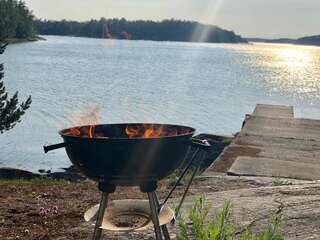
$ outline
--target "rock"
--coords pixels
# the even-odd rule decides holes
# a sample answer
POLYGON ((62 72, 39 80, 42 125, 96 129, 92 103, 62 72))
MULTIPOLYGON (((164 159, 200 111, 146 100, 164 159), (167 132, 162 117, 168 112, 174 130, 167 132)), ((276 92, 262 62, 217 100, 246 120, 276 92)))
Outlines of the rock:
POLYGON ((61 168, 67 172, 73 172, 80 173, 80 172, 79 168, 74 165, 70 165, 72 166, 65 168, 61 168))
POLYGON ((39 169, 38 172, 42 174, 46 174, 51 173, 51 170, 39 169))
POLYGON ((30 179, 40 177, 40 175, 24 170, 12 168, 0 168, 0 178, 3 179, 30 179))
POLYGON ((66 172, 53 172, 52 174, 51 170, 40 169, 37 171, 41 174, 34 173, 24 170, 13 168, 0 168, 0 179, 30 179, 42 177, 46 177, 57 180, 65 180, 74 182, 86 180, 86 177, 74 166, 72 166, 68 168, 65 168, 66 172))
POLYGON ((66 180, 74 182, 86 180, 87 179, 76 166, 72 165, 70 167, 66 168, 61 168, 66 171, 62 172, 60 172, 48 173, 46 176, 53 179, 60 180, 66 180))
POLYGON ((48 177, 57 180, 65 180, 73 182, 81 181, 86 180, 86 177, 80 173, 70 172, 53 172, 55 173, 50 173, 46 175, 48 177))

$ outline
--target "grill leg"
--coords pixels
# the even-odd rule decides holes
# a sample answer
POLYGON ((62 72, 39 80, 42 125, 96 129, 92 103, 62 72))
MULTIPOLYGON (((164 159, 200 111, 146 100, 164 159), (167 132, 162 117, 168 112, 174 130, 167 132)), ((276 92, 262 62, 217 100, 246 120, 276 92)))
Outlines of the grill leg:
POLYGON ((162 240, 161 228, 159 223, 158 212, 155 199, 154 198, 153 192, 147 192, 151 211, 151 216, 154 226, 156 236, 156 240, 162 240))
POLYGON ((102 224, 105 211, 106 205, 107 207, 108 197, 108 193, 103 191, 101 199, 97 216, 94 232, 92 240, 99 240, 101 239, 102 229, 100 228, 102 224))
MULTIPOLYGON (((167 227, 165 224, 161 226, 161 227, 164 237, 165 240, 170 240, 170 235, 168 231, 167 227)), ((159 201, 155 192, 152 192, 153 197, 156 203, 156 204, 158 211, 156 212, 159 212, 160 211, 159 206, 160 208, 160 204, 159 201)))

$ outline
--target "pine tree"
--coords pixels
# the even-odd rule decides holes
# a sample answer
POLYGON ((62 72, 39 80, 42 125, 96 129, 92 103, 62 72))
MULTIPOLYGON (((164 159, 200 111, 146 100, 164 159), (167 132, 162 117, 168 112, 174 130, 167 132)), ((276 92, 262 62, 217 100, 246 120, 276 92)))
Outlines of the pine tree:
MULTIPOLYGON (((3 82, 2 79, 4 76, 4 66, 1 62, 0 67, 0 133, 3 133, 13 128, 17 123, 21 121, 22 114, 23 116, 25 112, 28 108, 29 108, 32 101, 30 96, 28 97, 26 101, 19 104, 18 97, 18 92, 14 92, 16 93, 10 98, 9 98, 7 93, 3 82)), ((4 53, 7 44, 4 43, 0 41, 0 55, 4 53)))

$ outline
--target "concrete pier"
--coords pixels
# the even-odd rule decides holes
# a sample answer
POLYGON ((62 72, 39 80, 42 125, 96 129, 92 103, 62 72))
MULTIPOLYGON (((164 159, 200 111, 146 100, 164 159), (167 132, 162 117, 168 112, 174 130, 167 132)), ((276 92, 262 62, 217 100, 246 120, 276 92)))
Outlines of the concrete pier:
POLYGON ((251 115, 246 115, 241 131, 231 144, 227 147, 216 162, 206 171, 205 175, 210 175, 210 172, 220 171, 224 171, 231 175, 281 177, 310 180, 320 180, 320 120, 296 118, 294 116, 293 107, 289 106, 282 106, 258 104, 251 115))

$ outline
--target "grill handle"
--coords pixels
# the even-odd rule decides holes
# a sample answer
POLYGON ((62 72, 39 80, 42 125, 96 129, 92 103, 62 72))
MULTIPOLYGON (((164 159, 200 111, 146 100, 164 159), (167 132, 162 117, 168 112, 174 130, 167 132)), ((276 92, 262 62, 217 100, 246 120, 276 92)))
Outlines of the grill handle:
POLYGON ((47 145, 43 146, 44 152, 46 153, 53 150, 65 147, 69 144, 66 143, 64 142, 62 143, 50 145, 47 145))
POLYGON ((204 139, 202 140, 203 139, 198 139, 193 137, 192 139, 191 137, 190 144, 192 146, 194 146, 202 150, 210 150, 211 146, 211 145, 208 140, 204 139))

